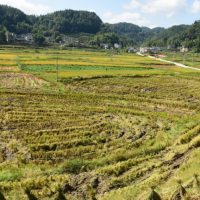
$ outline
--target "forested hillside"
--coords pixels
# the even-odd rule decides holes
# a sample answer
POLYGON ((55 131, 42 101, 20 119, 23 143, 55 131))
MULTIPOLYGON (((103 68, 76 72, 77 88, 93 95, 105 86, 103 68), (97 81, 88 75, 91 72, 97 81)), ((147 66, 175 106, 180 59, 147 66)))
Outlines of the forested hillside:
POLYGON ((150 30, 155 34, 157 34, 162 32, 166 29, 163 27, 157 27, 150 30))
POLYGON ((137 45, 137 46, 143 43, 143 41, 149 38, 151 38, 158 33, 159 33, 165 29, 160 27, 159 27, 152 29, 151 29, 147 27, 140 27, 137 25, 135 25, 130 23, 120 22, 122 23, 112 24, 107 24, 109 23, 104 24, 101 30, 105 33, 106 32, 113 32, 117 34, 120 38, 123 44, 126 45, 130 44, 131 45, 137 45))
POLYGON ((142 30, 139 26, 129 23, 125 23, 126 22, 122 23, 112 24, 105 23, 102 28, 101 31, 101 33, 106 33, 113 32, 118 35, 124 46, 129 44, 130 45, 137 45, 139 41, 140 42, 143 41, 142 30))
POLYGON ((80 32, 91 33, 95 34, 99 31, 102 23, 101 19, 93 12, 68 10, 60 11, 45 15, 42 15, 38 17, 33 15, 28 16, 21 11, 15 8, 9 7, 11 6, 0 5, 0 24, 7 28, 7 30, 11 32, 22 33, 32 32, 33 33, 42 32, 46 35, 53 35, 54 31, 58 31, 61 33, 73 33, 80 32))
POLYGON ((147 27, 142 27, 129 23, 121 23, 113 24, 103 23, 97 14, 93 12, 68 10, 59 11, 45 15, 38 16, 32 15, 27 15, 18 9, 4 5, 0 5, 0 43, 5 43, 5 34, 6 30, 19 34, 24 33, 40 34, 46 36, 60 37, 59 39, 65 35, 69 35, 72 37, 78 34, 86 33, 87 39, 85 37, 83 41, 79 40, 84 43, 88 43, 95 45, 100 45, 101 42, 105 42, 112 45, 117 42, 122 44, 124 46, 131 46, 129 45, 138 46, 142 45, 145 46, 164 46, 171 44, 176 46, 183 45, 187 47, 192 47, 196 45, 196 39, 200 37, 200 21, 196 21, 189 29, 189 25, 184 25, 174 26, 168 29, 158 27, 151 29, 147 27))
POLYGON ((104 24, 100 18, 94 12, 69 10, 59 11, 45 15, 38 16, 32 15, 27 15, 21 11, 15 8, 8 6, 0 5, 0 25, 4 26, 8 31, 17 33, 18 34, 31 32, 33 34, 41 33, 45 36, 55 36, 55 31, 60 34, 67 35, 71 35, 81 33, 94 34, 95 37, 89 35, 87 36, 91 39, 83 42, 90 42, 90 44, 98 45, 102 42, 106 42, 112 44, 112 45, 116 42, 120 42, 124 46, 133 45, 138 46, 142 44, 144 40, 152 37, 159 32, 164 30, 164 28, 160 28, 152 29, 146 28, 147 30, 136 25, 130 23, 104 24))
POLYGON ((6 28, 4 26, 0 25, 0 43, 5 43, 6 42, 5 39, 6 28))
POLYGON ((199 36, 200 38, 200 19, 199 21, 195 21, 193 25, 191 26, 185 31, 180 35, 180 39, 183 41, 188 38, 189 40, 193 40, 198 38, 199 36))
POLYGON ((30 21, 28 16, 18 9, 8 6, 4 5, 0 5, 0 25, 3 25, 8 30, 12 32, 20 33, 25 32, 29 32, 33 29, 31 29, 32 25, 31 21, 30 21))
POLYGON ((165 28, 163 27, 158 27, 151 29, 148 27, 143 27, 145 26, 141 27, 141 28, 143 32, 151 32, 155 34, 157 34, 165 30, 165 28))
POLYGON ((73 33, 82 32, 95 34, 99 31, 102 23, 101 19, 93 12, 83 11, 65 10, 63 11, 59 11, 49 14, 36 17, 33 28, 33 32, 37 32, 39 27, 39 30, 43 31, 44 30, 49 30, 49 34, 50 34, 55 31, 59 31, 61 33, 73 33))
POLYGON ((158 34, 149 40, 148 40, 143 44, 145 45, 152 46, 173 45, 176 47, 182 45, 186 47, 191 48, 195 47, 200 37, 200 21, 195 21, 191 26, 185 25, 174 26, 158 34))
POLYGON ((90 40, 90 44, 92 45, 96 45, 99 46, 101 42, 102 43, 107 43, 111 45, 114 45, 114 43, 121 43, 122 45, 123 41, 119 38, 119 36, 113 32, 109 32, 111 33, 99 34, 95 35, 95 37, 94 38, 90 40))
POLYGON ((146 41, 143 45, 146 46, 166 46, 168 43, 169 45, 168 40, 170 41, 170 38, 176 36, 180 35, 182 33, 189 28, 189 25, 176 25, 178 26, 173 26, 157 34, 152 38, 151 39, 146 41))
POLYGON ((186 30, 178 36, 173 36, 175 37, 170 38, 170 42, 173 44, 178 40, 183 43, 183 45, 190 48, 194 46, 196 46, 197 42, 197 40, 200 36, 200 21, 195 21, 193 25, 192 25, 186 30))

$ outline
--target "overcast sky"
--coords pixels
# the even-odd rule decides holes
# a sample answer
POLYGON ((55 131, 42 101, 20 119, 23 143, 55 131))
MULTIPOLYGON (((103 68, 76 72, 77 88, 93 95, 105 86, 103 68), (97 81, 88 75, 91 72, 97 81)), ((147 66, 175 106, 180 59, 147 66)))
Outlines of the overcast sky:
POLYGON ((196 20, 200 20, 200 0, 55 0, 0 0, 0 4, 6 4, 20 9, 27 14, 35 14, 37 15, 50 13, 54 11, 62 10, 66 9, 83 10, 94 11, 105 22, 114 23, 123 22, 127 22, 139 25, 140 26, 147 26, 151 28, 159 26, 167 28, 174 25, 183 24, 192 24, 196 20))

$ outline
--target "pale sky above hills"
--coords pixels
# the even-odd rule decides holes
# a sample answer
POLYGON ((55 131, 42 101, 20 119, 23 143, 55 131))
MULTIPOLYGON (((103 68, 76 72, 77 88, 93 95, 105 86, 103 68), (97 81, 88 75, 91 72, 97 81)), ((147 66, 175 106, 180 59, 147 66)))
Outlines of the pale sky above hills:
POLYGON ((35 15, 46 14, 55 11, 67 9, 82 10, 94 11, 105 22, 113 23, 124 22, 128 22, 142 26, 147 26, 152 28, 157 26, 164 27, 169 27, 173 25, 184 24, 192 24, 196 20, 200 20, 200 0, 55 0, 0 0, 0 4, 6 4, 20 9, 27 14, 37 14, 35 15))

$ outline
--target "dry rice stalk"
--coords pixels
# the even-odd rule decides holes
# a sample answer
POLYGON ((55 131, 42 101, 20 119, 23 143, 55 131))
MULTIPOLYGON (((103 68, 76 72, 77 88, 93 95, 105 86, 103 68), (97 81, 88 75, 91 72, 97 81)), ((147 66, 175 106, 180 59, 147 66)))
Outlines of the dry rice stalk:
POLYGON ((35 195, 31 194, 31 190, 29 188, 25 188, 25 190, 24 190, 27 195, 29 200, 37 200, 37 196, 36 198, 35 195))
POLYGON ((66 200, 65 195, 64 197, 63 191, 61 187, 59 187, 58 190, 58 195, 55 200, 66 200))
POLYGON ((194 174, 193 187, 194 190, 192 191, 195 193, 200 193, 200 181, 198 179, 198 174, 194 174))
POLYGON ((152 190, 150 195, 148 199, 149 200, 161 200, 161 198, 157 192, 156 193, 154 189, 156 188, 154 187, 152 187, 152 190))
POLYGON ((188 195, 186 189, 181 185, 181 181, 179 181, 179 185, 175 191, 173 193, 169 200, 184 200, 188 199, 188 195))
POLYGON ((0 199, 2 200, 6 200, 4 196, 1 191, 0 189, 0 199))

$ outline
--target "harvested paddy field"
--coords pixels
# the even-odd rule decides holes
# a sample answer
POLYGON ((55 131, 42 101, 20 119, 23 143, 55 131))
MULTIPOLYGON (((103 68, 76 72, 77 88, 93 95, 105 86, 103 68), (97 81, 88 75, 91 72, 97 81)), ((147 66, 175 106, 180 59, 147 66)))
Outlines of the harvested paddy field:
POLYGON ((16 89, 35 90, 40 90, 46 88, 53 89, 51 88, 56 87, 52 84, 31 74, 22 73, 12 72, 0 72, 0 89, 16 89))
MULTIPOLYGON (((153 188, 164 199, 178 198, 180 194, 179 189, 183 187, 192 200, 196 200, 200 197, 200 193, 196 189, 198 185, 200 160, 199 156, 200 150, 200 74, 193 71, 170 67, 165 69, 165 63, 158 69, 147 68, 141 64, 139 69, 116 68, 119 70, 104 70, 104 66, 83 67, 80 71, 80 66, 63 66, 58 72, 58 82, 55 81, 55 73, 51 66, 22 66, 20 70, 28 72, 0 72, 0 79, 1 88, 0 95, 0 191, 6 199, 17 200, 17 199, 26 200, 32 195, 35 199, 52 200, 64 198, 72 200, 96 199, 101 200, 147 200, 153 188), (47 91, 43 92, 46 88, 51 88, 47 91)), ((141 63, 147 61, 141 59, 141 63)))
POLYGON ((166 52, 166 58, 163 59, 166 60, 171 61, 186 65, 187 66, 193 67, 196 68, 198 68, 199 70, 200 66, 200 58, 198 53, 190 52, 185 53, 175 52, 177 53, 171 52, 166 52))
POLYGON ((16 71, 16 68, 11 66, 12 67, 6 66, 0 66, 0 71, 16 71))
POLYGON ((22 65, 26 66, 33 65, 39 65, 41 66, 46 65, 55 66, 58 59, 59 65, 64 66, 94 66, 117 67, 131 67, 129 68, 138 67, 149 67, 152 65, 167 65, 159 60, 155 60, 147 57, 142 59, 138 54, 133 56, 129 54, 124 54, 120 53, 114 56, 113 57, 110 51, 106 52, 102 52, 80 51, 71 51, 63 50, 62 52, 57 50, 53 51, 49 50, 42 50, 38 51, 30 50, 21 50, 21 51, 13 49, 14 50, 6 50, 1 52, 0 57, 0 65, 8 66, 12 66, 22 65))

